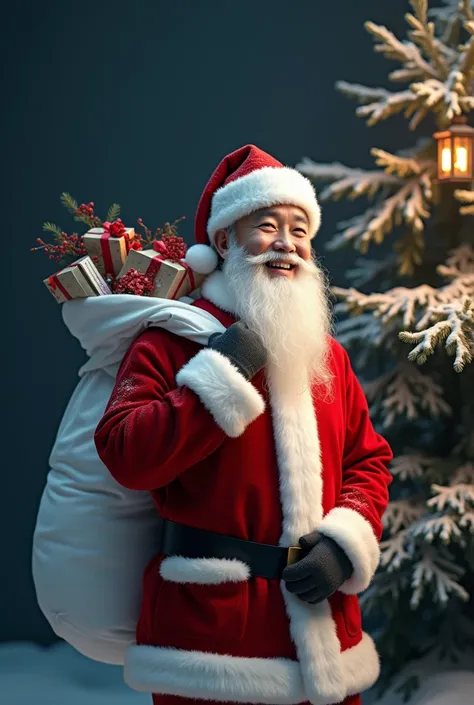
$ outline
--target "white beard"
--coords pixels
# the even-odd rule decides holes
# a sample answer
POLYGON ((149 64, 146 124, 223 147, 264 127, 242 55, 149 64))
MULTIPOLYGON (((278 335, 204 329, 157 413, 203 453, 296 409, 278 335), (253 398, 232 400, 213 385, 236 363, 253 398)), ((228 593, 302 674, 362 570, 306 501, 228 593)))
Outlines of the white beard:
POLYGON ((249 255, 244 248, 238 246, 232 237, 223 268, 229 290, 235 303, 235 313, 254 331, 259 335, 268 353, 274 379, 284 386, 306 385, 310 380, 321 384, 327 389, 331 380, 328 362, 329 335, 331 331, 331 319, 325 275, 314 261, 306 262, 295 255, 284 255, 271 251, 255 257, 249 255), (294 279, 282 277, 270 278, 264 262, 283 258, 299 265, 294 279))

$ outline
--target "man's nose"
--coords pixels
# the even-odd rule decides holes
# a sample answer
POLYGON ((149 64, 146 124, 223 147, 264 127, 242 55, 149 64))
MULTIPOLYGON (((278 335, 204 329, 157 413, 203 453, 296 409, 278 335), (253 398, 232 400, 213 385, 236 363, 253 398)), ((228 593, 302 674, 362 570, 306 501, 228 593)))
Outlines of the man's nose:
POLYGON ((280 232, 274 242, 273 247, 274 250, 288 253, 292 253, 296 251, 295 245, 291 238, 289 233, 280 232))

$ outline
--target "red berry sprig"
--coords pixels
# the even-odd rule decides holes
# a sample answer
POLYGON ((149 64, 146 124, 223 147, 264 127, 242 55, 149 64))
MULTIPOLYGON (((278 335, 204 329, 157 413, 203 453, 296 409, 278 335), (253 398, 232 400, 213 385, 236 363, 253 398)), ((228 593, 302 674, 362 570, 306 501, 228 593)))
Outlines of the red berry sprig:
POLYGON ((31 251, 37 251, 43 249, 49 257, 49 259, 54 260, 58 263, 66 256, 73 256, 77 258, 87 255, 87 252, 83 244, 82 237, 75 233, 70 235, 62 231, 60 235, 56 237, 57 244, 46 243, 41 238, 37 238, 36 241, 40 246, 31 248, 31 251))
POLYGON ((73 211, 76 219, 85 223, 90 227, 100 227, 102 223, 101 219, 94 214, 94 202, 90 202, 87 204, 80 204, 77 209, 73 211))
POLYGON ((178 261, 184 259, 187 250, 187 246, 182 238, 175 235, 163 235, 161 240, 156 240, 153 244, 153 249, 158 252, 171 261, 178 261))
MULTIPOLYGON (((144 230, 144 235, 137 233, 136 236, 137 241, 141 242, 144 247, 151 247, 157 251, 161 252, 154 243, 163 241, 168 237, 176 237, 182 244, 179 250, 173 251, 175 246, 172 246, 171 254, 174 256, 181 255, 184 257, 183 250, 186 246, 183 239, 177 237, 177 225, 185 219, 184 216, 171 223, 167 222, 162 228, 157 228, 154 232, 145 225, 142 218, 138 218, 137 221, 138 225, 144 230)), ((163 246, 157 246, 160 248, 163 246)), ((180 260, 182 257, 178 257, 180 260)))
POLYGON ((141 296, 150 296, 154 288, 154 280, 150 276, 140 272, 135 269, 130 269, 125 275, 118 280, 116 280, 113 286, 113 294, 129 294, 141 296))
POLYGON ((90 217, 94 217, 94 202, 89 202, 89 204, 81 204, 77 209, 74 214, 78 216, 82 215, 90 217))

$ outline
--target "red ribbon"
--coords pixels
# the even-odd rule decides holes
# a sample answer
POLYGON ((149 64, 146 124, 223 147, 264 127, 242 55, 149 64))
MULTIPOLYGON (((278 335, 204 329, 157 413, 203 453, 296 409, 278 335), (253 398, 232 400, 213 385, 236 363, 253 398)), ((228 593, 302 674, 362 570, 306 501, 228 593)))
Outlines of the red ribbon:
POLYGON ((53 275, 48 278, 48 284, 54 292, 58 289, 63 294, 67 300, 71 300, 72 296, 69 293, 61 283, 56 275, 53 275))
MULTIPOLYGON (((146 271, 146 275, 154 279, 155 279, 160 269, 162 263, 166 261, 167 258, 161 255, 156 255, 151 261, 146 271)), ((174 300, 187 276, 189 276, 191 286, 191 290, 194 290, 195 284, 194 275, 188 264, 183 261, 176 262, 181 265, 184 269, 179 285, 176 288, 175 294, 172 298, 174 300)))
POLYGON ((108 241, 112 236, 110 232, 110 222, 107 221, 103 223, 103 229, 104 231, 100 238, 100 242, 102 257, 104 263, 105 275, 109 275, 113 276, 115 275, 113 263, 110 250, 110 245, 108 241))

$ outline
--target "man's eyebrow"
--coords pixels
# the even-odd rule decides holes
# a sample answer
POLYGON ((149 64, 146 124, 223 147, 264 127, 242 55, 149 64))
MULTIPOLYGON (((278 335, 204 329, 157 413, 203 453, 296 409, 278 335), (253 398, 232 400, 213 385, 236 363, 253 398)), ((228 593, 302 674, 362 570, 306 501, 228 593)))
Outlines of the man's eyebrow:
POLYGON ((303 222, 307 224, 309 224, 309 221, 306 215, 296 215, 295 214, 294 219, 299 222, 303 222))
POLYGON ((254 215, 258 218, 265 217, 272 217, 277 218, 279 214, 277 213, 279 212, 269 209, 267 210, 263 210, 259 211, 254 215))

